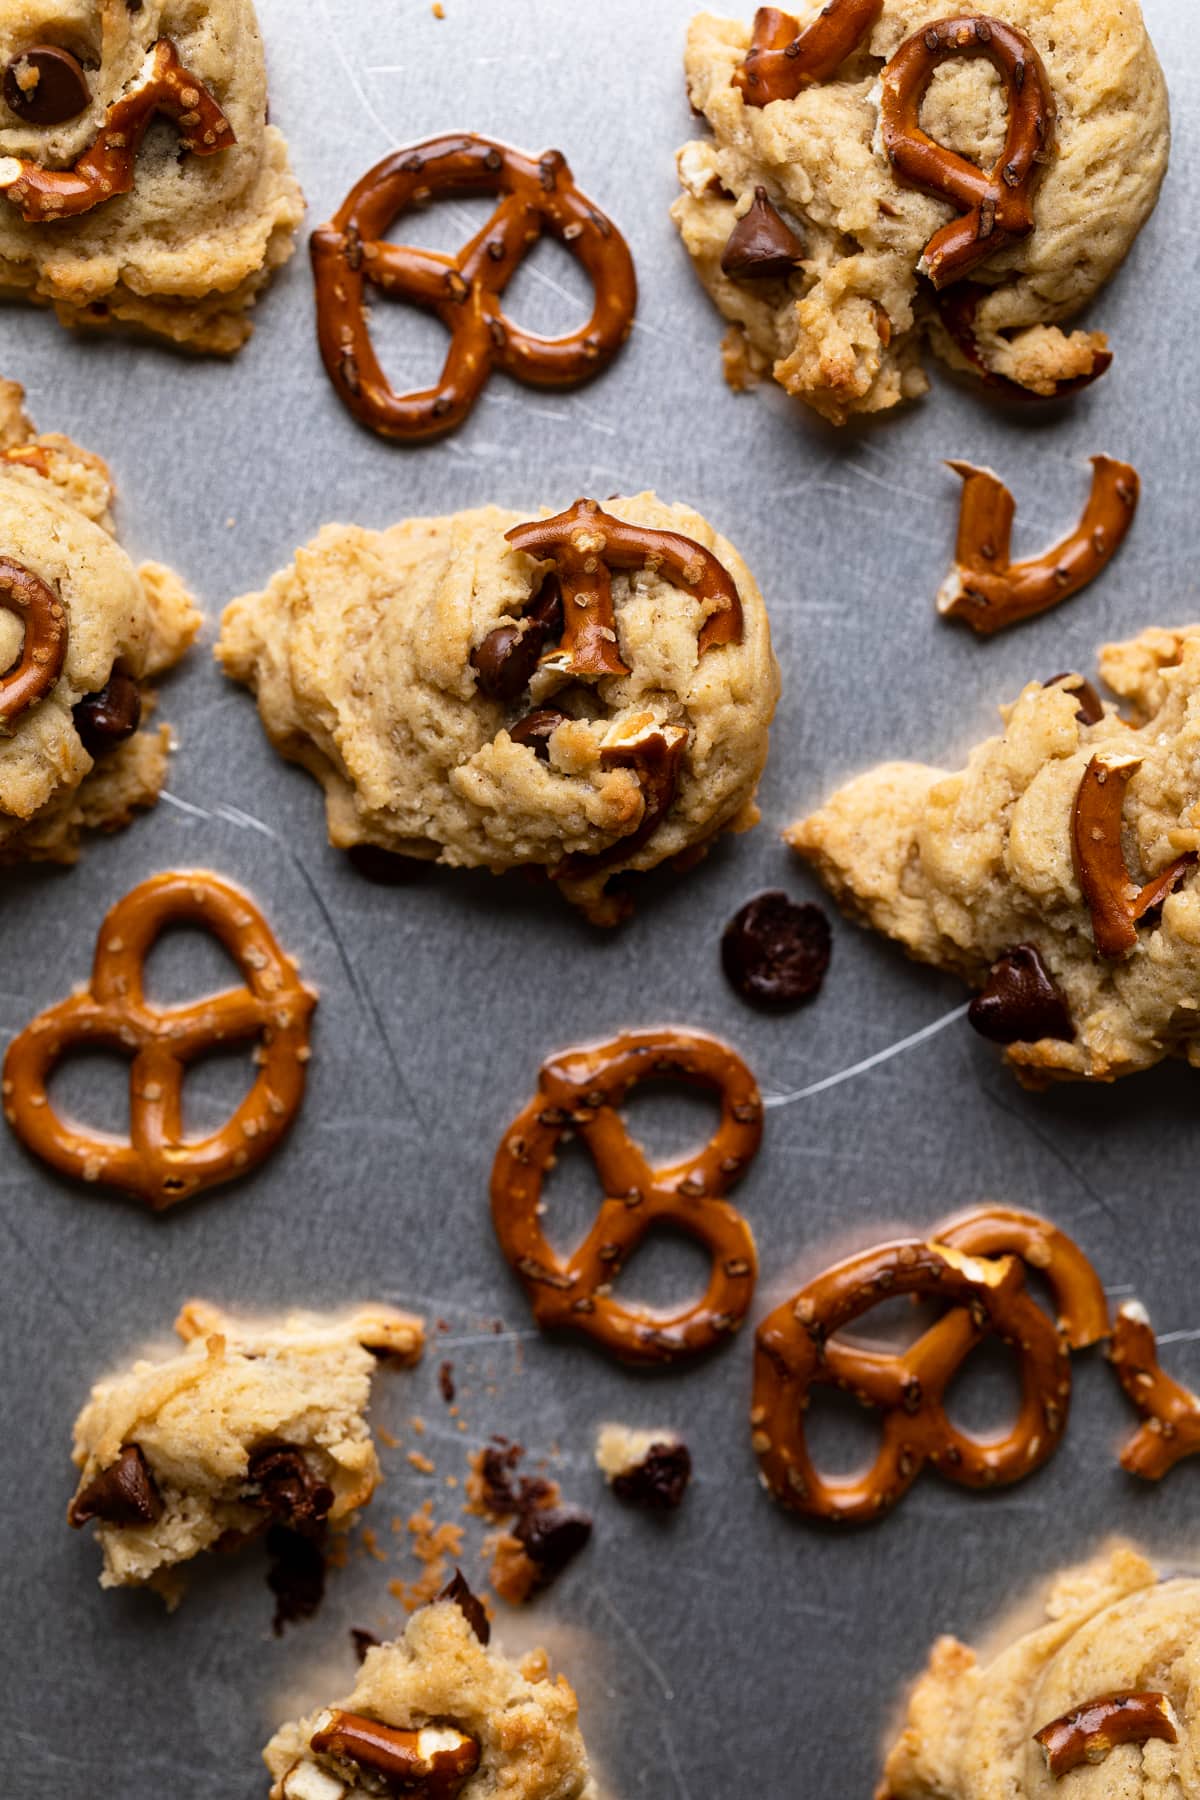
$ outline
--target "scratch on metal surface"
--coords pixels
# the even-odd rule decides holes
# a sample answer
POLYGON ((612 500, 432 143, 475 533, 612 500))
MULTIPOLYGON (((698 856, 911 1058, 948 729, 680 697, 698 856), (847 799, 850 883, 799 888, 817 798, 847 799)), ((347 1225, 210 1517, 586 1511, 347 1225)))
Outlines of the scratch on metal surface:
POLYGON ((980 1090, 988 1101, 1007 1116, 1046 1150, 1075 1183, 1095 1208, 1119 1228, 1122 1223, 1120 1216, 1080 1171, 1070 1157, 1060 1150, 1051 1137, 1037 1126, 1024 1114, 981 1081, 980 1090))
POLYGON ((21 1235, 11 1218, 6 1217, 3 1222, 8 1234, 30 1265, 37 1269, 45 1285, 46 1290, 68 1320, 77 1338, 83 1335, 79 1329, 79 1314, 83 1310, 87 1324, 94 1324, 96 1316, 93 1310, 88 1309, 82 1293, 79 1298, 70 1298, 61 1291, 51 1271, 21 1235))
POLYGON ((327 27, 327 41, 332 43, 335 53, 365 112, 393 148, 401 148, 400 141, 382 119, 367 94, 363 84, 342 47, 340 38, 331 16, 328 0, 319 0, 320 8, 327 27))
POLYGON ((676 1697, 675 1693, 662 1669, 646 1649, 637 1633, 613 1603, 606 1590, 593 1582, 586 1591, 595 1597, 609 1614, 643 1666, 652 1677, 667 1702, 673 1702, 676 1697))
POLYGON ((790 1105, 829 1090, 870 1071, 930 1039, 966 1016, 970 1003, 965 1002, 937 1020, 884 1049, 848 1068, 791 1093, 764 1096, 764 1107, 769 1108, 790 1105))

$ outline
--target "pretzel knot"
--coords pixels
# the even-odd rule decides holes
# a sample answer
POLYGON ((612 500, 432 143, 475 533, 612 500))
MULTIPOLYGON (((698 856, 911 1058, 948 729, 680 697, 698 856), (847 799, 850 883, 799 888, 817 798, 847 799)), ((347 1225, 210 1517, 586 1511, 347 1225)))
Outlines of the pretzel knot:
POLYGON ((508 1130, 495 1160, 491 1185, 493 1219, 502 1250, 527 1292, 539 1326, 580 1331, 630 1363, 659 1364, 696 1356, 725 1341, 743 1322, 756 1286, 757 1258, 751 1227, 724 1197, 753 1159, 761 1142, 763 1115, 760 1092, 748 1068, 730 1048, 705 1035, 663 1030, 621 1036, 608 1043, 565 1052, 542 1065, 536 1096, 508 1130), (723 1113, 716 1134, 696 1153, 668 1167, 651 1167, 616 1110, 638 1084, 663 1077, 718 1092, 723 1113), (611 1284, 649 1233, 665 1227, 698 1240, 712 1256, 709 1284, 703 1297, 681 1311, 666 1313, 624 1304, 612 1296, 611 1284), (555 1252, 541 1228, 541 1190, 561 1141, 576 1131, 599 1172, 605 1195, 592 1230, 568 1257, 555 1252))
POLYGON ((632 331, 638 288, 629 249, 613 224, 577 189, 562 153, 549 150, 537 160, 498 142, 468 134, 427 140, 382 160, 358 183, 332 221, 312 234, 311 251, 317 298, 319 344, 326 370, 342 402, 355 417, 386 437, 419 440, 450 431, 463 422, 496 367, 534 386, 565 387, 585 382, 607 365, 632 331), (501 297, 529 250, 545 232, 560 240, 581 264, 593 283, 596 304, 588 324, 563 337, 549 338, 522 330, 502 312, 501 297), (430 390, 397 395, 381 369, 371 341, 365 309, 367 287, 433 311, 452 336, 440 382, 430 390), (484 228, 455 257, 384 241, 385 233, 408 208, 440 196, 501 195, 500 204, 484 228))
POLYGON ((1057 110, 1046 71, 1031 40, 1015 27, 992 17, 964 16, 929 24, 906 40, 882 73, 881 128, 884 147, 897 177, 927 193, 953 202, 964 214, 938 231, 926 246, 918 265, 936 289, 946 288, 1006 246, 1029 235, 1034 225, 1033 192, 1050 152, 1057 110), (1008 121, 1005 146, 990 172, 932 140, 920 127, 920 110, 933 74, 942 63, 959 56, 989 60, 1007 89, 1008 121))
POLYGON ((25 1147, 65 1175, 125 1191, 160 1212, 204 1189, 235 1179, 266 1159, 289 1130, 303 1099, 314 992, 303 984, 257 908, 242 891, 207 871, 164 873, 138 886, 111 910, 100 929, 89 987, 38 1016, 9 1046, 2 1069, 5 1118, 25 1147), (245 985, 185 1007, 157 1008, 144 997, 144 961, 155 941, 168 925, 200 924, 220 940, 244 975, 245 985), (48 1099, 47 1081, 65 1056, 84 1047, 131 1053, 129 1139, 89 1134, 61 1120, 48 1099), (208 1052, 259 1038, 258 1074, 247 1096, 222 1129, 205 1138, 185 1138, 182 1120, 183 1083, 187 1066, 208 1052))
POLYGON ((136 158, 153 118, 162 113, 177 123, 184 148, 197 156, 213 155, 234 145, 237 139, 227 118, 208 88, 184 66, 173 42, 162 37, 150 49, 140 72, 121 98, 108 108, 103 126, 93 145, 68 169, 48 169, 38 163, 16 158, 0 158, 0 186, 26 222, 37 223, 77 216, 134 187, 136 158))
POLYGON ((794 15, 773 7, 760 7, 756 12, 751 46, 743 63, 735 71, 731 83, 741 91, 746 104, 761 107, 780 99, 794 99, 805 87, 827 81, 859 45, 881 16, 884 0, 830 0, 803 33, 794 15))
POLYGON ((15 719, 46 697, 61 676, 67 651, 69 630, 67 614, 57 594, 39 577, 23 565, 7 557, 0 557, 0 609, 12 613, 24 627, 23 647, 15 664, 0 677, 0 734, 7 732, 15 719))
POLYGON ((979 1489, 1014 1483, 1038 1468, 1054 1451, 1066 1426, 1071 1388, 1068 1344, 1025 1290, 1021 1262, 1013 1256, 995 1260, 970 1257, 946 1244, 905 1239, 867 1250, 826 1272, 765 1319, 757 1334, 752 1415, 753 1443, 768 1490, 797 1512, 836 1523, 863 1523, 882 1516, 902 1498, 927 1462, 957 1484, 979 1489), (1017 1419, 1005 1434, 983 1441, 953 1427, 945 1409, 946 1392, 969 1352, 990 1334, 1007 1344, 1018 1358, 1022 1395, 1017 1419), (882 1444, 874 1464, 862 1475, 830 1480, 814 1468, 806 1440, 806 1412, 814 1387, 843 1389, 882 1415, 882 1444), (905 1294, 948 1303, 949 1310, 901 1355, 848 1345, 836 1335, 878 1305, 905 1294))

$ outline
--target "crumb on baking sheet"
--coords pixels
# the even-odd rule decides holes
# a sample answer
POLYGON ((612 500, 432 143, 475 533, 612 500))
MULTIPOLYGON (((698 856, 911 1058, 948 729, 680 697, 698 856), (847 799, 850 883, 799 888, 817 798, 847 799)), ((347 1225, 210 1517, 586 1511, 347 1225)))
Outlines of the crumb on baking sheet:
POLYGON ((464 1536, 464 1527, 449 1521, 435 1522, 433 1515, 433 1503, 430 1498, 405 1523, 411 1538, 410 1551, 422 1567, 422 1574, 413 1583, 397 1579, 389 1582, 389 1590, 407 1612, 412 1612, 429 1603, 445 1584, 461 1556, 464 1536))

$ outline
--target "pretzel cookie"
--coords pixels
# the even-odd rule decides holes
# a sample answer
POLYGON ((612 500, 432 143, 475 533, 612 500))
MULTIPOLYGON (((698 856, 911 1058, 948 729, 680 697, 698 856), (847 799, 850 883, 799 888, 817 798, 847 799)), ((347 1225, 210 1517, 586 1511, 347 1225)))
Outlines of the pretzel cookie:
POLYGON ((231 1548, 276 1525, 313 1536, 348 1525, 370 1499, 381 1475, 366 1417, 372 1378, 382 1357, 413 1364, 421 1355, 424 1334, 420 1320, 380 1305, 334 1316, 301 1312, 257 1321, 232 1317, 209 1303, 193 1300, 184 1307, 174 1325, 185 1347, 152 1353, 96 1385, 75 1424, 73 1459, 80 1473, 67 1521, 77 1529, 93 1522, 104 1559, 103 1587, 153 1585, 173 1604, 181 1592, 178 1566, 212 1547, 231 1548))
POLYGON ((1200 889, 1195 861, 1200 848, 1200 626, 1155 630, 1101 650, 1100 673, 1125 710, 1104 702, 1078 673, 1030 683, 1003 713, 1004 733, 980 744, 957 774, 911 762, 886 763, 852 781, 786 834, 793 848, 814 867, 850 915, 896 939, 914 958, 957 973, 979 991, 969 1018, 980 1034, 1004 1047, 1010 1066, 1031 1087, 1056 1079, 1111 1080, 1175 1055, 1200 1063, 1200 889))
POLYGON ((486 508, 447 517, 408 520, 384 532, 330 525, 263 591, 234 600, 225 613, 217 655, 227 673, 256 691, 265 729, 279 749, 318 776, 325 790, 330 839, 341 848, 362 845, 459 866, 541 871, 597 923, 619 918, 622 901, 605 890, 614 875, 695 856, 717 833, 751 826, 779 682, 762 596, 736 550, 697 513, 646 494, 600 503, 585 497, 551 516, 486 508))
POLYGON ((744 22, 702 13, 692 22, 685 59, 689 96, 710 131, 678 152, 681 195, 672 212, 698 275, 730 326, 723 345, 726 379, 738 389, 770 377, 836 424, 925 393, 922 345, 990 384, 1049 398, 1102 375, 1112 360, 1101 332, 1063 330, 1115 272, 1155 204, 1168 159, 1169 125, 1165 84, 1136 0, 1011 0, 977 13, 922 0, 796 0, 792 8, 761 7, 744 22), (1098 230, 1095 195, 1107 196, 1098 230))
MULTIPOLYGON (((1196 1791, 1200 1739, 1195 1673, 1195 1643, 1200 1627, 1200 1581, 1189 1577, 1163 1580, 1133 1548, 1117 1544, 1084 1565, 1063 1572, 1052 1583, 1038 1622, 1014 1640, 1010 1632, 984 1661, 952 1636, 939 1639, 910 1698, 904 1729, 888 1754, 875 1800, 1022 1800, 1147 1800, 1196 1791)), ((1007 1612, 1015 1599, 1006 1585, 1002 1603, 1007 1612)))
POLYGON ((22 408, 22 391, 15 383, 0 382, 0 867, 26 861, 73 862, 84 829, 113 830, 127 823, 135 809, 153 804, 166 776, 168 728, 138 732, 139 723, 153 706, 152 679, 181 659, 199 625, 199 615, 179 580, 160 564, 135 567, 115 539, 110 511, 114 486, 105 464, 62 437, 36 435, 22 408))
POLYGON ((72 0, 68 6, 0 0, 0 285, 55 308, 63 325, 94 328, 125 326, 158 334, 198 351, 235 352, 251 333, 248 311, 273 271, 290 257, 304 205, 279 131, 268 124, 263 49, 252 0, 72 0))

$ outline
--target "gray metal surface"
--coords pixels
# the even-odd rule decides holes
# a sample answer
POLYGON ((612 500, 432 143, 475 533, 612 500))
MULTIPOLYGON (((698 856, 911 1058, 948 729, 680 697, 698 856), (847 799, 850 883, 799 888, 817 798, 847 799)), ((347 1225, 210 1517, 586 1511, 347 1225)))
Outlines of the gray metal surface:
MULTIPOLYGON (((99 918, 135 881, 171 865, 207 865, 249 885, 322 993, 308 1102, 291 1142, 256 1177, 161 1219, 56 1181, 0 1136, 6 1374, 0 1397, 5 1464, 3 1787, 6 1794, 262 1796, 258 1749, 286 1708, 344 1690, 352 1669, 345 1627, 396 1621, 385 1581, 413 1573, 389 1524, 433 1495, 437 1517, 453 1516, 468 1448, 499 1430, 552 1457, 568 1496, 596 1509, 594 1547, 506 1638, 545 1638, 579 1687, 589 1737, 615 1800, 869 1795, 888 1711, 939 1630, 973 1634, 1024 1586, 1120 1529, 1176 1562, 1196 1556, 1194 1465, 1156 1490, 1135 1485, 1114 1462, 1126 1409, 1101 1361, 1082 1358, 1066 1447, 1035 1480, 985 1499, 924 1479, 883 1527, 840 1537, 790 1521, 760 1493, 747 1440, 750 1333, 705 1367, 641 1379, 576 1346, 540 1340, 491 1238, 486 1185, 494 1146, 551 1047, 670 1020, 727 1036, 774 1097, 763 1154, 741 1193, 765 1266, 755 1318, 830 1254, 991 1195, 1045 1211, 1080 1239, 1115 1292, 1138 1290, 1167 1334, 1194 1326, 1195 1076, 1173 1067, 1108 1091, 1024 1095, 961 1021, 885 1060, 887 1051, 959 1005, 961 990, 846 926, 820 1003, 780 1022, 753 1017, 722 985, 716 943, 727 915, 765 884, 806 891, 778 830, 846 774, 885 755, 954 760, 1029 675, 1082 667, 1103 639, 1194 615, 1195 198, 1200 94, 1191 0, 1144 0, 1172 84, 1177 144, 1164 200, 1126 270, 1093 311, 1118 351, 1112 374, 1091 393, 1048 415, 1005 411, 940 377, 927 403, 842 436, 721 384, 718 321, 691 275, 665 212, 674 194, 673 149, 692 131, 679 71, 688 0, 448 0, 440 23, 425 0, 260 0, 274 99, 317 223, 388 145, 467 126, 534 150, 556 144, 630 238, 643 288, 637 331, 618 366, 587 391, 548 398, 497 379, 461 434, 413 454, 372 439, 343 414, 319 370, 303 253, 260 309, 258 335, 236 364, 186 362, 157 347, 74 342, 49 318, 11 307, 0 316, 0 372, 24 381, 39 426, 72 433, 115 465, 128 547, 174 563, 203 597, 206 639, 162 696, 180 740, 167 801, 123 836, 92 844, 77 871, 3 877, 0 1043, 85 975, 99 918), (785 682, 756 834, 725 846, 689 878, 655 883, 629 927, 600 937, 527 884, 421 869, 395 890, 366 885, 326 845, 317 787, 273 757, 248 697, 219 677, 208 655, 222 603, 262 581, 330 518, 373 524, 495 500, 521 509, 646 485, 695 504, 739 545, 766 591, 785 682), (94 1546, 65 1528, 70 1424, 92 1378, 168 1325, 189 1294, 258 1307, 385 1296, 448 1323, 418 1373, 380 1377, 376 1417, 400 1437, 372 1516, 388 1565, 360 1553, 335 1577, 322 1615, 277 1643, 256 1552, 203 1568, 174 1618, 152 1597, 100 1593, 94 1546), (932 603, 951 545, 959 490, 942 457, 991 462, 1016 488, 1022 544, 1048 542, 1078 515, 1089 453, 1105 449, 1140 465, 1146 494, 1131 546, 1091 593, 991 645, 937 623, 932 603), (683 1430, 699 1474, 682 1516, 663 1527, 607 1503, 589 1457, 596 1422, 609 1417, 683 1430), (409 1466, 410 1414, 424 1414, 435 1479, 409 1466), (437 1396, 441 1359, 455 1361, 465 1434, 437 1396)), ((516 291, 512 310, 549 329, 578 313, 574 266, 543 249, 516 291)), ((379 308, 399 385, 416 385, 436 361, 437 331, 403 308, 379 308)), ((163 991, 185 995, 217 968, 205 946, 182 938, 157 965, 163 991)), ((63 1090, 103 1120, 119 1116, 120 1078, 89 1065, 63 1090)), ((634 1113, 660 1151, 704 1121, 699 1109, 656 1102, 634 1113)), ((642 1292, 681 1291, 695 1264, 668 1246, 627 1279, 642 1292)), ((217 1117, 237 1082, 224 1066, 196 1074, 196 1118, 217 1117)), ((994 1416, 1008 1388, 999 1368, 974 1383, 971 1417, 994 1416)), ((1170 1351, 1183 1378, 1200 1378, 1200 1352, 1185 1340, 1170 1351)), ((431 239, 465 242, 466 206, 431 239)), ((585 1182, 572 1176, 565 1212, 582 1219, 585 1182)))

